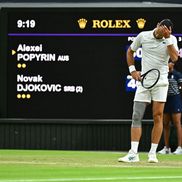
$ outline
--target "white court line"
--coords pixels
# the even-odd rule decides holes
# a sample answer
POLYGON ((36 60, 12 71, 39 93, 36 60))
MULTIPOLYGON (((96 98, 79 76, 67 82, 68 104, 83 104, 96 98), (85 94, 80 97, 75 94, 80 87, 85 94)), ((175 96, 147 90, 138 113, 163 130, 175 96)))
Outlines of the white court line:
POLYGON ((0 182, 64 182, 81 181, 100 181, 107 180, 105 181, 114 180, 118 180, 122 181, 127 180, 146 180, 144 179, 148 180, 161 179, 182 179, 182 176, 150 176, 146 177, 113 177, 97 178, 63 178, 47 179, 26 179, 14 180, 0 179, 0 182))
MULTIPOLYGON (((81 167, 79 166, 84 167, 104 167, 109 168, 107 167, 116 168, 144 168, 144 167, 149 168, 166 168, 164 169, 169 168, 181 168, 181 165, 177 166, 171 166, 164 164, 159 166, 153 165, 144 165, 146 164, 139 165, 135 166, 137 165, 131 165, 123 164, 122 162, 122 165, 118 164, 104 164, 106 165, 100 164, 101 165, 97 164, 91 166, 89 165, 84 164, 86 165, 84 165, 79 163, 75 163, 71 166, 74 167, 81 167)), ((47 162, 31 161, 0 161, 0 164, 17 164, 34 165, 61 165, 64 163, 56 162, 47 162)))
POLYGON ((31 161, 27 162, 29 161, 0 161, 0 164, 34 164, 47 165, 55 165, 59 163, 53 162, 43 162, 31 161))

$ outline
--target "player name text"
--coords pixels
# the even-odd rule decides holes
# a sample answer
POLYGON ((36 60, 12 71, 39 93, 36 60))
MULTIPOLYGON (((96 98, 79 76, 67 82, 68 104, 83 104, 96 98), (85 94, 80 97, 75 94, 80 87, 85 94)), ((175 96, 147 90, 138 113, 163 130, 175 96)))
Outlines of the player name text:
POLYGON ((35 46, 29 46, 25 44, 19 44, 18 49, 17 47, 17 52, 42 52, 42 44, 35 46))
POLYGON ((37 54, 29 53, 31 54, 24 53, 26 54, 18 53, 17 56, 17 61, 65 61, 65 62, 69 61, 69 55, 60 55, 56 56, 56 54, 48 54, 50 53, 44 54, 45 53, 37 54))
POLYGON ((17 75, 17 82, 43 82, 43 76, 38 75, 36 76, 31 76, 17 75))

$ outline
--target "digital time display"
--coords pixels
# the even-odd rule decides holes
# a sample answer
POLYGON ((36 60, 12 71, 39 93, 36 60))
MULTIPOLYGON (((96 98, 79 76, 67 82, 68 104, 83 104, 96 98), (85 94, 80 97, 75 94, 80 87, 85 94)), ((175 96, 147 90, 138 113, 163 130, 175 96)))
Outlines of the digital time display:
MULTIPOLYGON (((179 49, 181 53, 181 45, 182 30, 181 21, 182 9, 178 8, 74 8, 3 8, 1 13, 5 18, 7 27, 2 31, 7 40, 7 44, 5 45, 7 74, 6 89, 6 104, 7 108, 6 117, 11 118, 47 118, 80 119, 84 118, 89 119, 130 119, 132 113, 133 99, 137 84, 129 74, 128 67, 126 61, 126 51, 139 32, 154 29, 158 22, 167 17, 171 19, 174 23, 174 30, 173 34, 177 37, 179 49)), ((142 47, 135 54, 136 66, 139 71, 142 55, 142 47)), ((150 111, 146 113, 145 118, 152 118, 150 111)))
POLYGON ((35 28, 36 23, 35 20, 28 20, 22 21, 24 20, 18 20, 17 23, 17 27, 20 28, 35 28))

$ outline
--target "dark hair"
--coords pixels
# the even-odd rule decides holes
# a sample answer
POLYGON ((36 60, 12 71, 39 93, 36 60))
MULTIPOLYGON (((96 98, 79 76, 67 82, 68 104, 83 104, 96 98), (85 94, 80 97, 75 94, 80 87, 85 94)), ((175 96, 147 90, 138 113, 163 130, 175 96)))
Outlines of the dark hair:
POLYGON ((159 23, 160 27, 161 25, 165 25, 169 30, 171 26, 171 29, 173 29, 173 24, 171 20, 169 19, 165 19, 163 20, 159 23))

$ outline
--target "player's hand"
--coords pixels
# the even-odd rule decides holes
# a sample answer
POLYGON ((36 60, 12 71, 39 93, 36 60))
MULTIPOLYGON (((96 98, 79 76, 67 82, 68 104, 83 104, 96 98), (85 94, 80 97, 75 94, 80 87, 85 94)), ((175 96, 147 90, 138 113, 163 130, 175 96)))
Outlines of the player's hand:
POLYGON ((136 80, 137 81, 141 81, 141 72, 137 71, 133 71, 131 74, 132 78, 136 80))
POLYGON ((165 26, 161 26, 164 38, 169 38, 172 32, 172 30, 170 26, 169 29, 164 25, 165 26))

